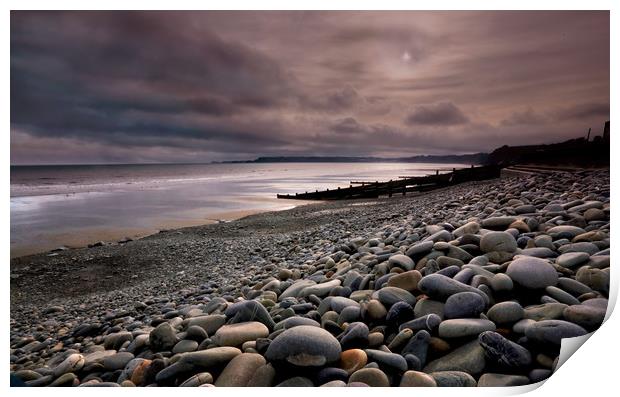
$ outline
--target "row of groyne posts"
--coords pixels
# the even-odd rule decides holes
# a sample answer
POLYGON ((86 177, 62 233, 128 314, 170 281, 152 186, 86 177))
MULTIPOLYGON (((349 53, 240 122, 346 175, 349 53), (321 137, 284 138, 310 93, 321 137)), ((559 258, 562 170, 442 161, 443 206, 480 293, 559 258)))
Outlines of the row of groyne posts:
POLYGON ((464 182, 490 179, 499 177, 502 167, 498 165, 487 165, 475 167, 473 164, 470 168, 454 169, 448 172, 442 173, 438 170, 434 174, 423 176, 399 176, 397 180, 390 180, 385 182, 351 181, 348 187, 319 191, 290 194, 278 194, 276 198, 287 199, 312 200, 334 200, 368 198, 377 198, 381 196, 391 197, 395 194, 405 195, 409 192, 418 192, 431 190, 464 182))

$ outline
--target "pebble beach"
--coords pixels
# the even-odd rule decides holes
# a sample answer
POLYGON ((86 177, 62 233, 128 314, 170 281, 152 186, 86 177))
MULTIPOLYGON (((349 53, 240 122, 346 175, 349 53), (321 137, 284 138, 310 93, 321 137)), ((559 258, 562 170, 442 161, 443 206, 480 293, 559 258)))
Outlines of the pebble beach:
POLYGON ((509 176, 482 182, 470 182, 424 193, 383 199, 318 203, 277 212, 257 214, 231 222, 164 231, 142 239, 11 259, 10 365, 12 378, 31 386, 235 386, 266 387, 270 386, 373 387, 515 386, 539 382, 551 376, 556 368, 562 339, 593 333, 603 322, 608 304, 610 277, 610 172, 600 170, 560 171, 509 176))

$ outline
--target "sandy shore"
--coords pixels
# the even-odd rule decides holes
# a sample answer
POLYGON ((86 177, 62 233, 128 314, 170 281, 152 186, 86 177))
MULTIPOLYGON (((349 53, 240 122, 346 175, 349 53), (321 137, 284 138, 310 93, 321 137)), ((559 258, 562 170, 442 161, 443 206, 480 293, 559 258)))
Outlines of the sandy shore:
MULTIPOLYGON (((46 234, 44 239, 40 238, 26 244, 18 244, 10 249, 11 258, 16 258, 46 253, 61 248, 75 249, 87 247, 98 243, 113 244, 122 241, 139 239, 167 230, 206 225, 231 221, 255 214, 272 211, 265 209, 249 209, 243 210, 214 212, 204 219, 160 219, 156 221, 158 228, 114 228, 104 227, 100 228, 76 229, 70 232, 46 234)), ((289 209, 307 202, 288 202, 292 200, 284 200, 283 209, 289 209)))

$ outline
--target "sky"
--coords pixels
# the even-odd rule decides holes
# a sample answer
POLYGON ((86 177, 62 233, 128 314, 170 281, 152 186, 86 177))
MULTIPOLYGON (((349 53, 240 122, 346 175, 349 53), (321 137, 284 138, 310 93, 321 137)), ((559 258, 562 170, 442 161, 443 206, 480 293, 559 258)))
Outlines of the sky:
POLYGON ((457 154, 490 151, 499 146, 550 143, 586 135, 589 127, 598 135, 609 118, 610 35, 608 11, 381 11, 277 12, 266 11, 110 12, 12 11, 11 16, 11 164, 145 163, 192 162, 251 159, 262 156, 369 156, 392 157, 425 154, 457 154))

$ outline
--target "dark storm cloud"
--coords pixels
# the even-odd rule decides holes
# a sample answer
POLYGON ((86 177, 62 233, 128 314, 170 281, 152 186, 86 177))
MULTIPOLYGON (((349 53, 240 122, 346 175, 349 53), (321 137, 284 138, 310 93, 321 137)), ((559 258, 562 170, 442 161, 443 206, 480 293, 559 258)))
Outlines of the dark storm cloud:
POLYGON ((436 125, 443 126, 463 124, 468 122, 469 118, 455 105, 451 102, 441 102, 433 104, 415 106, 406 119, 406 123, 409 125, 436 125))
POLYGON ((585 119, 593 117, 602 118, 609 118, 610 112, 610 108, 609 103, 588 103, 584 104, 579 104, 566 109, 561 110, 557 113, 556 117, 559 119, 585 119))
POLYGON ((332 131, 338 133, 361 133, 367 130, 364 126, 357 122, 356 118, 349 117, 344 119, 339 120, 329 128, 332 131))
POLYGON ((543 124, 549 121, 550 118, 546 115, 541 114, 537 113, 530 107, 526 109, 527 110, 512 113, 508 118, 504 119, 501 123, 503 126, 526 125, 532 125, 543 124))
POLYGON ((213 126, 213 122, 197 123, 168 120, 165 115, 191 112, 204 116, 221 116, 243 113, 245 107, 260 108, 277 104, 287 95, 289 82, 284 70, 269 58, 242 44, 226 42, 210 31, 199 28, 200 36, 194 36, 176 28, 173 22, 160 13, 81 13, 14 13, 12 27, 12 54, 11 123, 34 134, 85 138, 122 144, 120 137, 139 137, 147 142, 144 136, 183 137, 208 140, 225 137, 232 140, 273 141, 278 139, 268 134, 254 136, 252 130, 236 131, 235 125, 213 126))
POLYGON ((203 161, 246 158, 264 155, 403 155, 481 151, 507 144, 547 143, 571 138, 609 118, 609 12, 147 12, 11 12, 11 159, 12 163, 61 162, 203 161))

